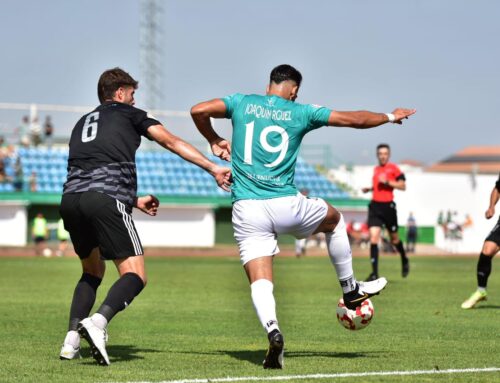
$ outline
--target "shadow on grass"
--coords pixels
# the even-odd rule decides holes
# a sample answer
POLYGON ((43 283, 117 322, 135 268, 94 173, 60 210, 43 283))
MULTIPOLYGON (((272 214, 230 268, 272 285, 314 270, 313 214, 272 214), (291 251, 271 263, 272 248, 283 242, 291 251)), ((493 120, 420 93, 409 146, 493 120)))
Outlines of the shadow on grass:
MULTIPOLYGON (((140 360, 146 357, 140 354, 150 353, 157 353, 162 351, 152 349, 148 349, 142 348, 132 345, 110 345, 106 347, 111 363, 121 362, 125 361, 136 360, 140 360)), ((82 356, 85 358, 89 357, 92 358, 90 348, 86 347, 87 348, 82 348, 82 356)), ((81 363, 88 365, 94 365, 97 363, 92 359, 81 363)))
POLYGON ((476 309, 500 309, 500 305, 481 305, 476 307, 474 308, 476 309))
MULTIPOLYGON (((379 357, 373 354, 383 353, 378 351, 370 352, 344 352, 300 351, 287 351, 285 348, 285 358, 313 358, 317 357, 324 358, 339 358, 346 359, 374 357, 379 357)), ((203 352, 181 352, 179 353, 209 355, 226 355, 236 359, 249 362, 261 366, 264 359, 266 350, 255 350, 237 351, 229 350, 225 351, 219 350, 221 351, 203 352)))

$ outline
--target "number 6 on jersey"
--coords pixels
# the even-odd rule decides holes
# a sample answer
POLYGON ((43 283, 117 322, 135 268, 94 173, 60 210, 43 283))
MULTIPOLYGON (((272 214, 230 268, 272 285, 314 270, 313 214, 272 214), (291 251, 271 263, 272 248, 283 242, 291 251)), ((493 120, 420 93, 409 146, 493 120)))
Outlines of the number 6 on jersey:
POLYGON ((98 127, 99 112, 94 112, 87 115, 87 116, 84 124, 82 130, 82 142, 86 143, 92 141, 96 138, 98 127))

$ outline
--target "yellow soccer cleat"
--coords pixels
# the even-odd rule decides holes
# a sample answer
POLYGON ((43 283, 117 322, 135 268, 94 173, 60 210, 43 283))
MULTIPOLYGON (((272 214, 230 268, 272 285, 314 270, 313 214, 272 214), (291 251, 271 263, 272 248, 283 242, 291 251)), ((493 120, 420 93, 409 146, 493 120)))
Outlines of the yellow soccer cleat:
POLYGON ((461 308, 464 309, 470 309, 475 307, 478 302, 487 300, 487 292, 485 291, 481 291, 477 290, 465 301, 462 303, 461 308))

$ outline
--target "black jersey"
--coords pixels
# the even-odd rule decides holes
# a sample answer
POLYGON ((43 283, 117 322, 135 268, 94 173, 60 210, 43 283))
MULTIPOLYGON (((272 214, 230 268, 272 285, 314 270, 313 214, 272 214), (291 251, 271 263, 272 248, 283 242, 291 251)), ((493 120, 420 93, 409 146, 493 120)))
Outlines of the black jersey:
POLYGON ((93 191, 106 194, 124 203, 130 210, 133 206, 133 202, 137 192, 137 180, 135 160, 135 154, 141 142, 141 136, 147 136, 147 129, 151 126, 161 124, 144 111, 127 104, 116 102, 106 102, 90 113, 83 116, 77 123, 72 132, 69 145, 68 174, 67 180, 64 185, 63 194, 93 191))
POLYGON ((500 174, 499 172, 499 177, 497 181, 496 182, 495 186, 498 191, 500 192, 500 174))

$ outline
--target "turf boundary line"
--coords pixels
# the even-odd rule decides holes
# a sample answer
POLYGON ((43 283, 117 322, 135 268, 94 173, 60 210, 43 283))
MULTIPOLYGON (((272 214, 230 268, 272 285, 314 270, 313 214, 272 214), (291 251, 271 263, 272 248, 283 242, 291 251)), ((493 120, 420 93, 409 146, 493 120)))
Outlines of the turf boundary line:
MULTIPOLYGON (((318 374, 292 375, 261 377, 254 376, 240 377, 210 378, 188 379, 161 381, 156 381, 155 383, 226 383, 248 381, 281 381, 307 379, 330 379, 356 377, 385 376, 400 376, 446 374, 473 373, 496 372, 500 372, 500 367, 489 367, 487 368, 467 368, 461 369, 431 370, 393 371, 381 371, 371 372, 349 373, 318 374)), ((135 382, 127 382, 130 383, 153 383, 152 381, 137 381, 135 382)))

